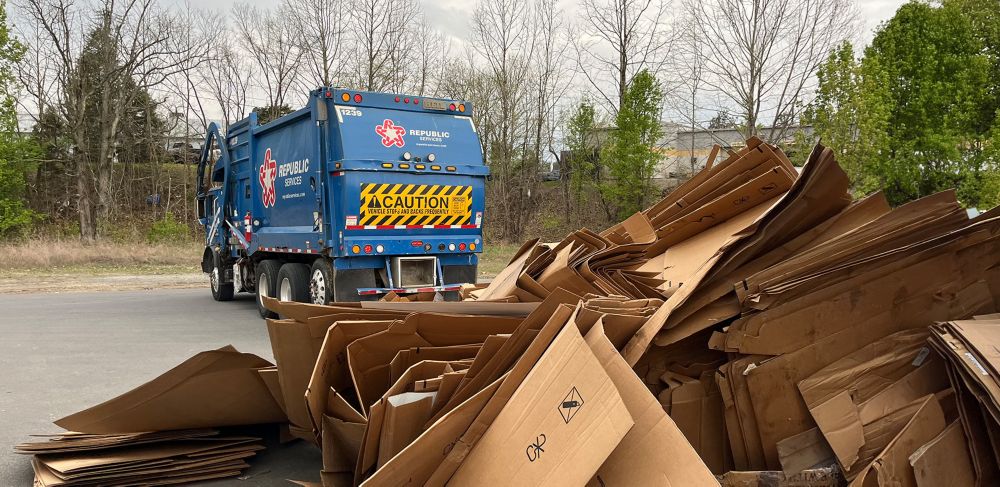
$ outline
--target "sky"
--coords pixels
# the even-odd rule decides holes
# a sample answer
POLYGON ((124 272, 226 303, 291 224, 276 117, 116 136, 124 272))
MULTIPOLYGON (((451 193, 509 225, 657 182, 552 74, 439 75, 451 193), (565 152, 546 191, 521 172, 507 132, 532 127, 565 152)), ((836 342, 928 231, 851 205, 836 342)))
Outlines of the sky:
MULTIPOLYGON (((420 0, 428 19, 439 29, 457 38, 467 38, 469 30, 469 21, 475 2, 467 0, 420 0)), ((891 18, 898 7, 908 0, 857 0, 865 23, 862 42, 866 45, 873 39, 874 30, 880 23, 891 18)), ((216 2, 225 3, 231 0, 212 0, 208 3, 216 2)))
MULTIPOLYGON (((418 0, 421 4, 428 20, 434 27, 458 39, 468 38, 471 15, 476 2, 471 0, 418 0)), ((864 45, 870 42, 875 28, 882 22, 891 18, 898 7, 906 2, 906 0, 857 0, 865 23, 863 38, 864 45)), ((197 7, 228 11, 238 0, 202 0, 194 3, 197 7)), ((242 0, 261 7, 272 6, 278 4, 279 0, 242 0)), ((571 0, 563 0, 567 6, 577 2, 571 0)), ((184 0, 172 0, 179 3, 184 0)))

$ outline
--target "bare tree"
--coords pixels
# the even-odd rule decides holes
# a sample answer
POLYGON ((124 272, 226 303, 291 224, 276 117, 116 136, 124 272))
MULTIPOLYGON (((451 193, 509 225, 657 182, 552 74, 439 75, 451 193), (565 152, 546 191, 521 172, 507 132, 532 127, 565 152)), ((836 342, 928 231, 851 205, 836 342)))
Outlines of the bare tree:
POLYGON ((210 61, 202 65, 200 71, 202 83, 206 86, 210 96, 219 108, 223 120, 224 128, 228 130, 229 123, 243 118, 248 112, 247 94, 250 89, 250 84, 255 75, 252 62, 226 42, 227 31, 223 30, 220 34, 221 39, 213 44, 210 51, 210 61))
POLYGON ((216 35, 225 29, 225 20, 216 12, 193 8, 189 0, 179 6, 177 18, 179 30, 171 41, 177 46, 176 53, 183 53, 183 57, 173 59, 182 69, 173 76, 167 78, 165 86, 183 105, 185 113, 185 123, 193 114, 203 126, 207 125, 208 118, 201 88, 200 77, 196 76, 201 67, 211 61, 211 47, 216 41, 216 35))
MULTIPOLYGON (((567 24, 563 20, 563 12, 559 9, 556 0, 536 0, 533 9, 535 35, 534 58, 532 62, 535 72, 536 109, 534 138, 536 165, 541 166, 544 157, 551 158, 560 168, 561 174, 566 175, 561 159, 561 153, 556 147, 557 141, 556 130, 560 125, 560 106, 571 86, 570 79, 572 74, 569 68, 570 59, 567 55, 569 48, 567 24)), ((563 187, 567 214, 570 209, 569 187, 565 177, 563 187)))
POLYGON ((857 34, 858 16, 852 0, 684 0, 685 7, 698 31, 705 54, 705 86, 737 106, 744 120, 743 131, 746 136, 761 135, 775 142, 783 138, 789 128, 797 122, 815 80, 815 72, 831 50, 843 40, 857 34), (762 135, 758 127, 768 119, 775 130, 762 135))
POLYGON ((579 70, 612 114, 616 114, 624 98, 624 94, 635 74, 647 68, 657 78, 667 64, 672 50, 673 38, 668 20, 668 4, 660 0, 582 0, 582 25, 578 30, 590 34, 580 36, 575 43, 579 70))
POLYGON ((411 82, 406 91, 422 96, 436 93, 439 85, 447 74, 446 67, 451 51, 451 42, 442 32, 434 29, 428 24, 425 18, 422 17, 416 28, 410 30, 418 45, 417 56, 417 63, 410 78, 411 82))
POLYGON ((320 86, 333 86, 341 80, 340 65, 343 61, 342 56, 345 51, 345 18, 349 4, 343 0, 284 0, 283 9, 289 16, 306 68, 301 79, 305 89, 310 90, 320 86))
POLYGON ((257 80, 262 83, 261 87, 267 94, 268 108, 273 109, 287 105, 289 101, 289 93, 295 82, 303 54, 295 30, 282 20, 291 16, 284 7, 279 7, 279 11, 260 10, 247 4, 237 4, 234 10, 235 29, 237 37, 246 47, 251 58, 257 66, 257 80))
POLYGON ((107 0, 97 5, 78 6, 68 0, 25 0, 21 7, 29 21, 45 32, 44 41, 33 47, 50 53, 56 89, 50 105, 57 108, 72 141, 77 183, 77 200, 81 237, 88 242, 98 238, 100 224, 107 221, 112 203, 112 174, 116 143, 123 117, 138 95, 184 69, 175 61, 188 54, 170 40, 178 31, 177 18, 157 8, 152 0, 107 0))
POLYGON ((491 212, 501 226, 500 237, 519 241, 533 206, 532 199, 538 172, 537 142, 534 138, 535 126, 532 121, 536 112, 531 104, 534 93, 531 55, 536 39, 531 19, 532 13, 530 5, 524 0, 497 0, 479 3, 474 11, 472 45, 473 52, 483 61, 482 73, 486 88, 497 101, 493 104, 488 126, 480 128, 487 160, 493 173, 493 180, 489 189, 493 200, 499 207, 491 212))
POLYGON ((696 172, 695 139, 695 131, 703 127, 699 120, 699 114, 704 112, 704 108, 701 103, 704 89, 704 83, 705 69, 703 44, 699 30, 690 19, 685 18, 680 22, 684 27, 678 33, 675 62, 678 82, 678 88, 675 92, 671 103, 677 116, 686 123, 691 133, 689 140, 683 140, 678 136, 675 140, 678 149, 687 149, 689 153, 686 161, 676 160, 674 165, 680 169, 680 163, 684 163, 691 176, 696 172))
POLYGON ((390 90, 401 91, 406 72, 402 67, 412 64, 411 53, 416 50, 415 42, 420 42, 419 38, 414 39, 411 35, 420 11, 419 6, 414 0, 357 0, 352 10, 351 28, 353 47, 355 51, 355 80, 359 88, 372 91, 385 91, 390 90))

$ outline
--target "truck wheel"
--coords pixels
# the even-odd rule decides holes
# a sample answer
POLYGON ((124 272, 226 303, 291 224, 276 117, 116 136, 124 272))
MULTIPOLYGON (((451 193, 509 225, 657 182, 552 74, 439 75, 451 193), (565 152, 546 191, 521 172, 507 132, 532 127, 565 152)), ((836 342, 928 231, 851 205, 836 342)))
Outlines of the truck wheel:
POLYGON ((213 252, 213 266, 210 275, 210 282, 213 299, 217 301, 229 301, 233 299, 234 293, 234 282, 224 282, 225 270, 223 266, 221 255, 217 252, 213 252))
POLYGON ((256 265, 256 273, 257 305, 260 316, 264 318, 277 318, 277 314, 266 309, 263 304, 262 296, 273 297, 277 297, 277 276, 281 265, 279 261, 275 260, 263 260, 256 265))
POLYGON ((282 265, 278 273, 278 296, 281 301, 304 302, 309 302, 309 266, 299 263, 287 263, 282 265))
POLYGON ((310 302, 314 304, 326 305, 333 301, 334 295, 335 272, 329 260, 325 258, 321 257, 315 260, 312 265, 309 280, 309 292, 310 302))

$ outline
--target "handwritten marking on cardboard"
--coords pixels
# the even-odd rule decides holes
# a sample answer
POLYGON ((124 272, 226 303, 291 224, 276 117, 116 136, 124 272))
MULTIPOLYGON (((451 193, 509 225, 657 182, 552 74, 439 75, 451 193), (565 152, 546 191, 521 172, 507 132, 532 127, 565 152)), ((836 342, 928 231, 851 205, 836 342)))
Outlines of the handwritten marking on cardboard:
POLYGON ((542 447, 546 441, 546 435, 543 433, 536 436, 535 442, 530 444, 526 449, 526 454, 530 462, 533 462, 539 459, 544 450, 542 447))

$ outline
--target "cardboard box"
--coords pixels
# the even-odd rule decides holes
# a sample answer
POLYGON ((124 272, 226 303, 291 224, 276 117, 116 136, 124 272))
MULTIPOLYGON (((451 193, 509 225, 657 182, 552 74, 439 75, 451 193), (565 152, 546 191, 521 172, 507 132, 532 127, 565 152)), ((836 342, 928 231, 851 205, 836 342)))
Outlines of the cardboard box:
POLYGON ((484 434, 476 443, 449 481, 450 485, 483 485, 504 477, 510 483, 535 485, 556 482, 579 486, 590 480, 634 424, 614 384, 589 347, 574 324, 570 323, 563 328, 525 378, 484 434))

